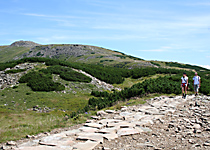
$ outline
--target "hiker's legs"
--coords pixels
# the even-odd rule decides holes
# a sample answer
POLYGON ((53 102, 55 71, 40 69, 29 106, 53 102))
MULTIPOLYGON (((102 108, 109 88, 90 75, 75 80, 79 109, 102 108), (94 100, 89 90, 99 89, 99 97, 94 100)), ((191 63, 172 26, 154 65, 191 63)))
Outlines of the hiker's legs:
POLYGON ((196 96, 198 93, 199 85, 195 84, 197 85, 194 85, 194 90, 196 96))
POLYGON ((182 86, 182 94, 184 94, 185 90, 184 86, 182 86))
POLYGON ((182 86, 182 98, 185 98, 186 94, 186 86, 184 86, 186 85, 182 86))
POLYGON ((185 86, 185 94, 187 94, 187 86, 185 86))

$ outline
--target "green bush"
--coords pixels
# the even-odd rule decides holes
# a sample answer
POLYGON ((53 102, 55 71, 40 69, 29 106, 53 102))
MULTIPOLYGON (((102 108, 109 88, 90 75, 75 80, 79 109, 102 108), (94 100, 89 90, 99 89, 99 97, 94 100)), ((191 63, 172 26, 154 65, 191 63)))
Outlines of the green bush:
POLYGON ((81 73, 75 71, 69 68, 57 65, 56 66, 52 66, 47 68, 48 69, 43 69, 39 72, 42 72, 46 74, 60 74, 60 77, 65 80, 70 81, 86 82, 87 83, 91 82, 92 79, 89 77, 88 77, 81 73))
POLYGON ((13 70, 9 70, 5 71, 6 74, 13 73, 17 73, 22 72, 27 70, 25 69, 11 69, 13 70))
POLYGON ((127 99, 138 96, 142 97, 142 96, 153 93, 159 93, 172 94, 172 93, 176 94, 180 94, 181 92, 180 86, 180 82, 175 82, 169 79, 171 78, 167 76, 165 77, 160 77, 156 79, 145 80, 144 82, 133 85, 131 88, 126 88, 123 90, 119 92, 114 91, 114 92, 110 94, 102 92, 95 92, 97 91, 92 92, 92 95, 94 95, 98 97, 99 98, 90 98, 88 104, 94 108, 97 107, 98 109, 102 109, 106 107, 109 107, 115 104, 116 104, 117 101, 124 101, 127 99))
POLYGON ((65 88, 62 84, 53 82, 52 77, 53 76, 49 74, 45 74, 40 72, 33 72, 35 71, 31 72, 21 77, 19 81, 21 83, 27 83, 28 86, 34 91, 48 91, 46 92, 53 91, 61 91, 65 89, 65 88))

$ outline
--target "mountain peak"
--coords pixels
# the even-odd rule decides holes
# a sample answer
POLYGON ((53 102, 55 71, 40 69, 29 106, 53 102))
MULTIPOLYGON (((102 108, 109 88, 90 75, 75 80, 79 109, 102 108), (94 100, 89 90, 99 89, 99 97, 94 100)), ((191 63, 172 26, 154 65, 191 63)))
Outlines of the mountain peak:
POLYGON ((22 41, 17 41, 11 44, 10 47, 14 47, 12 46, 19 47, 32 47, 30 48, 37 46, 41 45, 40 44, 30 41, 26 41, 20 40, 22 41))

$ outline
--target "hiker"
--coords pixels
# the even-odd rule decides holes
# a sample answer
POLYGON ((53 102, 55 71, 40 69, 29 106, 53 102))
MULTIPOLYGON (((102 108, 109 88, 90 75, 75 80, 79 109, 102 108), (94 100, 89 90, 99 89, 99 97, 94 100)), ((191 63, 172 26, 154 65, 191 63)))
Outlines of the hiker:
POLYGON ((183 77, 181 79, 182 95, 182 98, 186 98, 187 90, 188 86, 187 88, 188 84, 188 78, 186 74, 187 73, 183 73, 183 77))
POLYGON ((201 85, 201 80, 200 76, 198 76, 197 72, 195 72, 195 76, 193 77, 193 81, 195 96, 199 95, 198 94, 198 92, 201 85))

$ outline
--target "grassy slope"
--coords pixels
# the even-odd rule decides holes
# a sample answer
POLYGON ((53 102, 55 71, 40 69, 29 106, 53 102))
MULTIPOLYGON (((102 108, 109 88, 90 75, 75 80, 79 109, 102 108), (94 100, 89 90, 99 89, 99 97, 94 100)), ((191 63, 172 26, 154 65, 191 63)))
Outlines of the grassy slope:
MULTIPOLYGON (((17 88, 7 88, 3 90, 0 90, 0 143, 5 142, 9 140, 16 140, 26 136, 28 134, 36 134, 45 131, 60 127, 67 127, 73 124, 76 120, 72 120, 64 121, 63 118, 65 114, 70 114, 70 112, 79 110, 83 108, 87 104, 88 100, 91 96, 90 94, 92 90, 100 90, 96 86, 89 83, 72 82, 66 81, 62 79, 57 75, 53 75, 53 81, 60 82, 67 87, 65 89, 66 93, 65 94, 61 92, 35 92, 30 89, 26 84, 19 84, 17 88), (32 108, 37 105, 42 108, 42 109, 46 107, 51 108, 51 111, 48 113, 39 113, 32 111, 32 108)), ((39 70, 47 66, 39 63, 34 70, 39 70)), ((79 119, 79 121, 82 120, 84 121, 86 119, 79 119)))
POLYGON ((147 77, 143 77, 139 79, 125 78, 125 81, 123 83, 119 84, 115 84, 113 85, 122 89, 125 88, 129 88, 135 84, 140 83, 138 82, 143 82, 144 80, 151 79, 155 79, 156 78, 166 76, 162 74, 155 74, 157 75, 152 75, 147 77))
POLYGON ((10 47, 0 46, 0 63, 3 62, 5 62, 13 60, 13 59, 15 56, 19 56, 26 52, 27 52, 31 49, 30 48, 22 47, 10 47))
MULTIPOLYGON (((88 93, 96 87, 89 84, 83 84, 70 82, 67 84, 71 85, 71 91, 67 91, 66 94, 54 92, 33 92, 29 87, 24 84, 19 84, 18 88, 12 89, 14 88, 8 88, 0 91, 0 143, 5 142, 9 140, 15 140, 24 137, 28 134, 36 134, 45 131, 60 127, 67 127, 73 124, 72 120, 64 121, 63 119, 64 115, 68 114, 72 111, 76 111, 83 108, 87 104, 87 100, 92 96, 88 93), (46 107, 50 107, 51 109, 55 108, 55 110, 48 113, 41 113, 35 112, 31 110, 27 110, 32 108, 37 105, 42 108, 46 107), (7 104, 7 106, 4 105, 7 104)), ((69 90, 68 86, 66 89, 69 90)), ((62 80, 61 78, 57 80, 62 80)))

